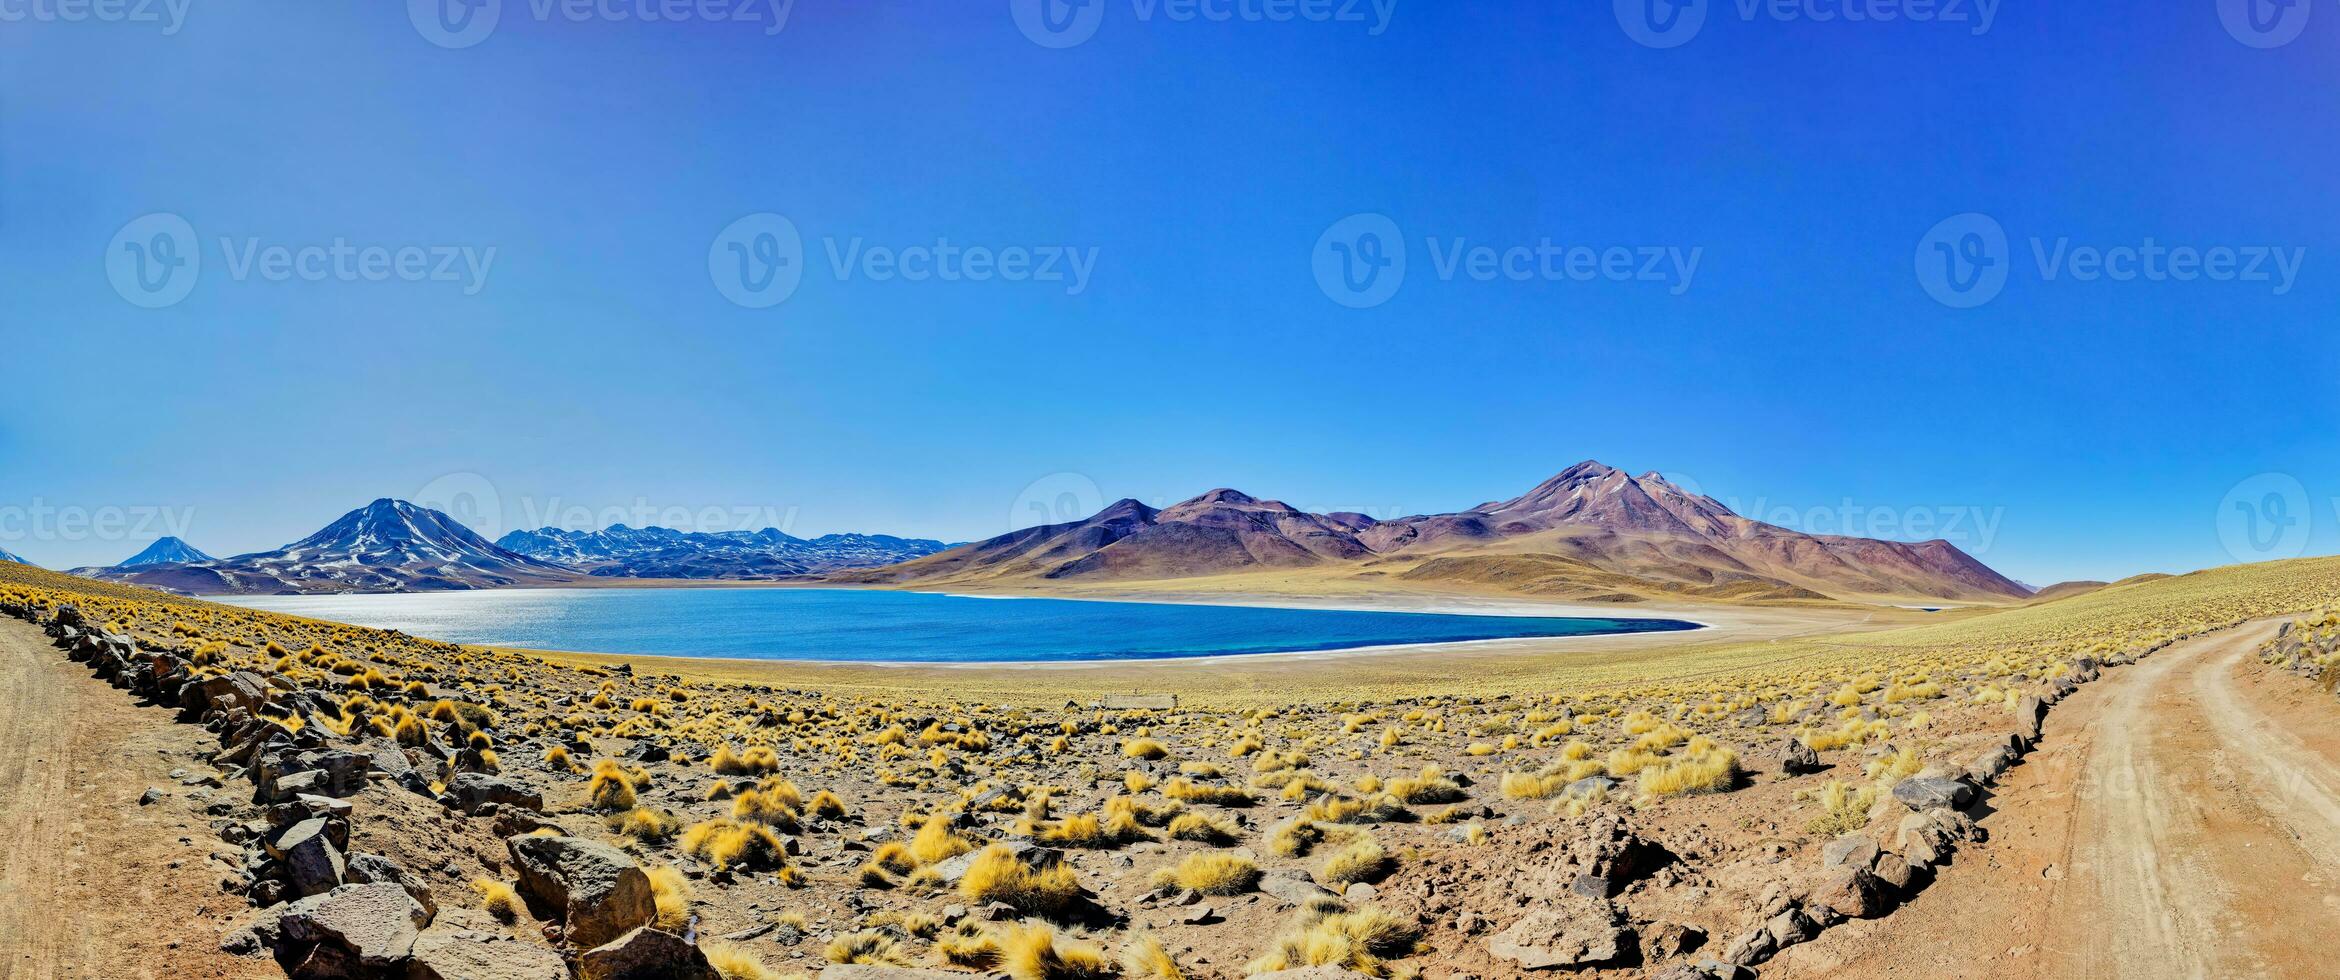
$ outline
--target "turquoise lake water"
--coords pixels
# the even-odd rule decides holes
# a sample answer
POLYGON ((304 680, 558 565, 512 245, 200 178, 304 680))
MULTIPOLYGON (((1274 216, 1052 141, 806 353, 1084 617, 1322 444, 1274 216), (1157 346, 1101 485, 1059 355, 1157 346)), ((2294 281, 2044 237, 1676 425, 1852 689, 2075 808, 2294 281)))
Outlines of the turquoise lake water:
POLYGON ((1015 598, 1004 599, 872 590, 747 588, 692 589, 503 590, 416 594, 242 597, 224 600, 236 605, 403 632, 449 642, 600 653, 829 661, 962 663, 1138 659, 1331 650, 1398 644, 1683 630, 1696 624, 1670 620, 1378 612, 1015 598))

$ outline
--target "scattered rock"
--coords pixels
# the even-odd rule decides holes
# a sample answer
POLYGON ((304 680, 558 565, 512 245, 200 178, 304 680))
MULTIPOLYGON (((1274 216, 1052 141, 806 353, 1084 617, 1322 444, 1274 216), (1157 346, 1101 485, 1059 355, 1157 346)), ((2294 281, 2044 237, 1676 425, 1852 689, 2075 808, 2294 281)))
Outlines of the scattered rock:
MULTIPOLYGON (((384 884, 345 885, 322 895, 299 899, 284 910, 279 920, 282 942, 289 945, 279 953, 308 947, 332 947, 310 972, 324 967, 329 960, 342 960, 368 970, 385 970, 408 957, 422 929, 429 924, 430 916, 401 887, 384 884)), ((294 962, 310 962, 308 956, 294 956, 294 962)))
POLYGON ((1495 958, 1517 961, 1523 969, 1575 968, 1612 962, 1619 956, 1629 935, 1618 912, 1606 902, 1578 901, 1561 908, 1533 911, 1489 940, 1488 950, 1495 958))
POLYGON ((612 846, 575 838, 556 836, 522 836, 508 839, 507 846, 519 875, 520 892, 564 922, 568 940, 579 947, 599 946, 651 921, 656 911, 647 877, 634 860, 612 846))
POLYGON ((682 937, 650 927, 641 927, 628 932, 608 943, 581 954, 578 959, 579 980, 719 980, 718 975, 698 947, 682 937))

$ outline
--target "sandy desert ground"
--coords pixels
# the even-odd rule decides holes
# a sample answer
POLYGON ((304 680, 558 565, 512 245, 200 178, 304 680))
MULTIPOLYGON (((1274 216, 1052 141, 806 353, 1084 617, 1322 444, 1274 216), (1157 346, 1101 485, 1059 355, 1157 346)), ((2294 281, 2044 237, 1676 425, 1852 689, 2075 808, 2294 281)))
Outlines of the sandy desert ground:
POLYGON ((467 648, 16 570, 0 571, 7 773, 4 937, 11 976, 784 977, 1435 977, 1591 976, 2314 975, 2313 941, 2335 905, 2319 854, 2340 830, 2327 782, 2332 625, 2282 626, 2340 600, 2340 560, 2305 560, 2138 583, 2036 606, 1944 614, 1841 608, 1697 608, 1702 633, 1068 669, 910 669, 588 657, 467 648), (2293 647, 2281 663, 2256 655, 2280 629, 2293 647))

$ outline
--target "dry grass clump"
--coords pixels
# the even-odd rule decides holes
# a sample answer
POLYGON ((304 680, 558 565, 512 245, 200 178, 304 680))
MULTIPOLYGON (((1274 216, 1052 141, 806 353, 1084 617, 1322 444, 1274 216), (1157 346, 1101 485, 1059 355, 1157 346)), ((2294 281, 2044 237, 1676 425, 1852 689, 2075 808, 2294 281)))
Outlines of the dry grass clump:
POLYGON ((1295 926, 1277 939, 1265 953, 1245 966, 1246 972, 1256 974, 1326 965, 1375 977, 1390 977, 1394 971, 1386 961, 1415 953, 1422 934, 1416 925, 1378 908, 1370 907, 1354 911, 1339 911, 1338 902, 1304 908, 1296 918, 1295 926))
POLYGON ((1376 881, 1386 874, 1391 862, 1384 848, 1370 834, 1361 834, 1327 857, 1315 875, 1321 883, 1345 885, 1358 882, 1376 881))
POLYGON ((907 847, 909 855, 917 866, 932 865, 975 849, 973 842, 959 835, 953 830, 950 817, 939 812, 926 817, 907 847))
POLYGON ((1233 854, 1197 853, 1188 856, 1178 864, 1158 870, 1151 879, 1156 887, 1191 890, 1206 895, 1218 896, 1239 894, 1250 891, 1260 879, 1262 871, 1253 861, 1233 854))
POLYGON ((1253 805, 1254 799, 1248 791, 1238 787, 1212 785, 1196 783, 1183 777, 1171 779, 1162 789, 1163 795, 1177 801, 1239 808, 1253 805))
POLYGON ((890 936, 876 930, 865 930, 837 936, 824 948, 823 955, 830 963, 843 964, 883 966, 909 966, 911 961, 890 936))
POLYGON ((752 746, 743 753, 734 751, 728 743, 720 746, 710 760, 710 765, 717 773, 725 775, 761 775, 778 771, 781 761, 774 749, 766 746, 752 746))
POLYGON ((1120 976, 1120 971, 1102 949, 1090 944, 1064 939, 1047 924, 1011 929, 1000 945, 1002 966, 1013 980, 1111 980, 1120 976))
POLYGON ((758 956, 742 947, 727 943, 705 943, 700 949, 721 980, 782 980, 781 976, 771 971, 758 956))
POLYGON ((1230 845, 1239 838, 1239 829, 1230 821, 1199 812, 1183 814, 1171 820, 1168 826, 1169 835, 1176 839, 1194 841, 1219 846, 1230 845))
POLYGON ((671 812, 638 806, 633 809, 611 816, 608 821, 611 832, 647 843, 656 844, 671 841, 681 830, 681 820, 671 812))
POLYGON ((1876 786, 1854 788, 1841 781, 1831 781, 1810 794, 1810 800, 1818 805, 1823 812, 1806 823, 1806 831, 1820 837, 1832 838, 1860 830, 1867 825, 1871 812, 1883 792, 1876 786))
POLYGON ((1736 753, 1713 743, 1702 736, 1693 740, 1682 754, 1640 770, 1639 789, 1644 794, 1661 796, 1728 791, 1738 782, 1741 772, 1736 753))
POLYGON ((517 892, 510 884, 495 879, 482 878, 473 880, 470 884, 471 889, 480 896, 482 909, 500 921, 508 923, 515 921, 522 904, 517 892))
POLYGON ((1438 767, 1432 766, 1422 770, 1418 776, 1393 779, 1382 790, 1405 804, 1434 804, 1451 803, 1464 799, 1466 794, 1458 783, 1444 774, 1438 767))
POLYGON ((934 944, 936 955, 949 965, 977 971, 990 971, 1001 963, 1002 951, 996 938, 987 930, 970 921, 964 921, 939 937, 934 944))
POLYGON ((1271 852, 1281 857, 1295 857, 1306 856, 1317 845, 1325 840, 1326 834, 1323 828, 1308 820, 1295 818, 1277 826, 1270 834, 1268 845, 1271 852))
POLYGON ((1073 869, 1063 863, 1039 870, 1021 860, 1007 846, 994 844, 981 851, 960 882, 959 894, 971 903, 978 905, 1001 902, 1028 914, 1057 915, 1072 907, 1082 894, 1073 869))
POLYGON ((1122 951, 1121 965, 1124 972, 1134 980, 1186 980, 1185 975, 1159 938, 1150 931, 1140 931, 1132 936, 1122 951))
MULTIPOLYGON (((588 807, 603 812, 620 812, 633 809, 636 805, 638 788, 636 775, 625 770, 615 761, 605 759, 597 763, 587 787, 588 807)), ((643 774, 641 781, 647 783, 647 774, 643 774)))
POLYGON ((787 865, 783 842, 768 826, 755 823, 743 823, 725 818, 718 818, 694 825, 683 833, 679 843, 682 850, 721 869, 740 868, 751 870, 795 871, 787 865))
POLYGON ((1102 816, 1083 814, 1069 816, 1042 831, 1037 837, 1044 843, 1067 847, 1095 849, 1110 849, 1153 838, 1131 814, 1102 816))
POLYGON ((1148 738, 1138 738, 1126 742, 1122 745, 1121 753, 1124 757, 1151 761, 1166 758, 1170 751, 1159 741, 1148 738))
POLYGON ((689 886, 681 872, 669 865, 648 869, 646 874, 651 888, 656 912, 653 922, 660 930, 683 935, 689 928, 691 919, 689 886))

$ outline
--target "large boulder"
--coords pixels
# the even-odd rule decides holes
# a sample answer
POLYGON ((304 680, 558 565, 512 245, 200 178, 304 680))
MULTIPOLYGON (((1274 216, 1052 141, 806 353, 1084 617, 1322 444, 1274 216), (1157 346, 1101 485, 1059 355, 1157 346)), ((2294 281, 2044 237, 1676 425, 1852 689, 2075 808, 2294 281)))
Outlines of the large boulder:
POLYGON ((1630 945, 1630 935, 1617 911, 1606 901, 1566 901, 1528 914, 1489 940, 1488 950, 1497 960, 1514 960, 1525 970, 1587 967, 1612 962, 1630 945))
POLYGON ((323 964, 348 963, 361 976, 382 973, 403 962, 409 956, 421 930, 429 924, 430 916, 401 887, 388 884, 344 885, 324 894, 303 898, 286 907, 278 920, 282 944, 280 960, 321 964, 306 972, 316 972, 323 964))
POLYGON ((343 884, 345 876, 344 857, 333 841, 332 822, 328 817, 313 817, 293 825, 268 844, 269 851, 279 858, 285 866, 285 881, 291 895, 304 898, 329 892, 343 884))
POLYGON ((520 890, 542 914, 563 920, 569 941, 579 947, 600 946, 650 922, 656 911, 648 879, 635 860, 611 846, 571 837, 530 835, 511 838, 506 844, 519 874, 520 890))
POLYGON ((579 980, 719 980, 719 976, 697 946, 682 937, 653 928, 644 927, 635 929, 606 944, 583 953, 578 960, 579 980))
POLYGON ((1962 779, 1920 776, 1899 781, 1892 790, 1893 797, 1911 810, 1921 812, 1938 809, 1961 809, 1975 796, 1975 787, 1962 779))
POLYGON ((395 861, 385 856, 360 852, 349 855, 346 861, 344 878, 349 883, 394 884, 402 888, 424 908, 426 913, 436 916, 439 910, 427 884, 408 872, 395 861))
POLYGON ((1774 749, 1772 755, 1781 773, 1790 776, 1821 771, 1824 767, 1819 755, 1799 738, 1789 737, 1774 749))
POLYGON ((534 811, 542 810, 543 802, 540 793, 530 786, 508 778, 477 772, 465 772, 457 775, 447 785, 447 791, 465 813, 476 814, 487 805, 492 804, 502 807, 516 807, 534 811))
POLYGON ((568 980, 568 969, 559 953, 548 947, 513 937, 478 910, 454 908, 416 938, 406 980, 568 980))

